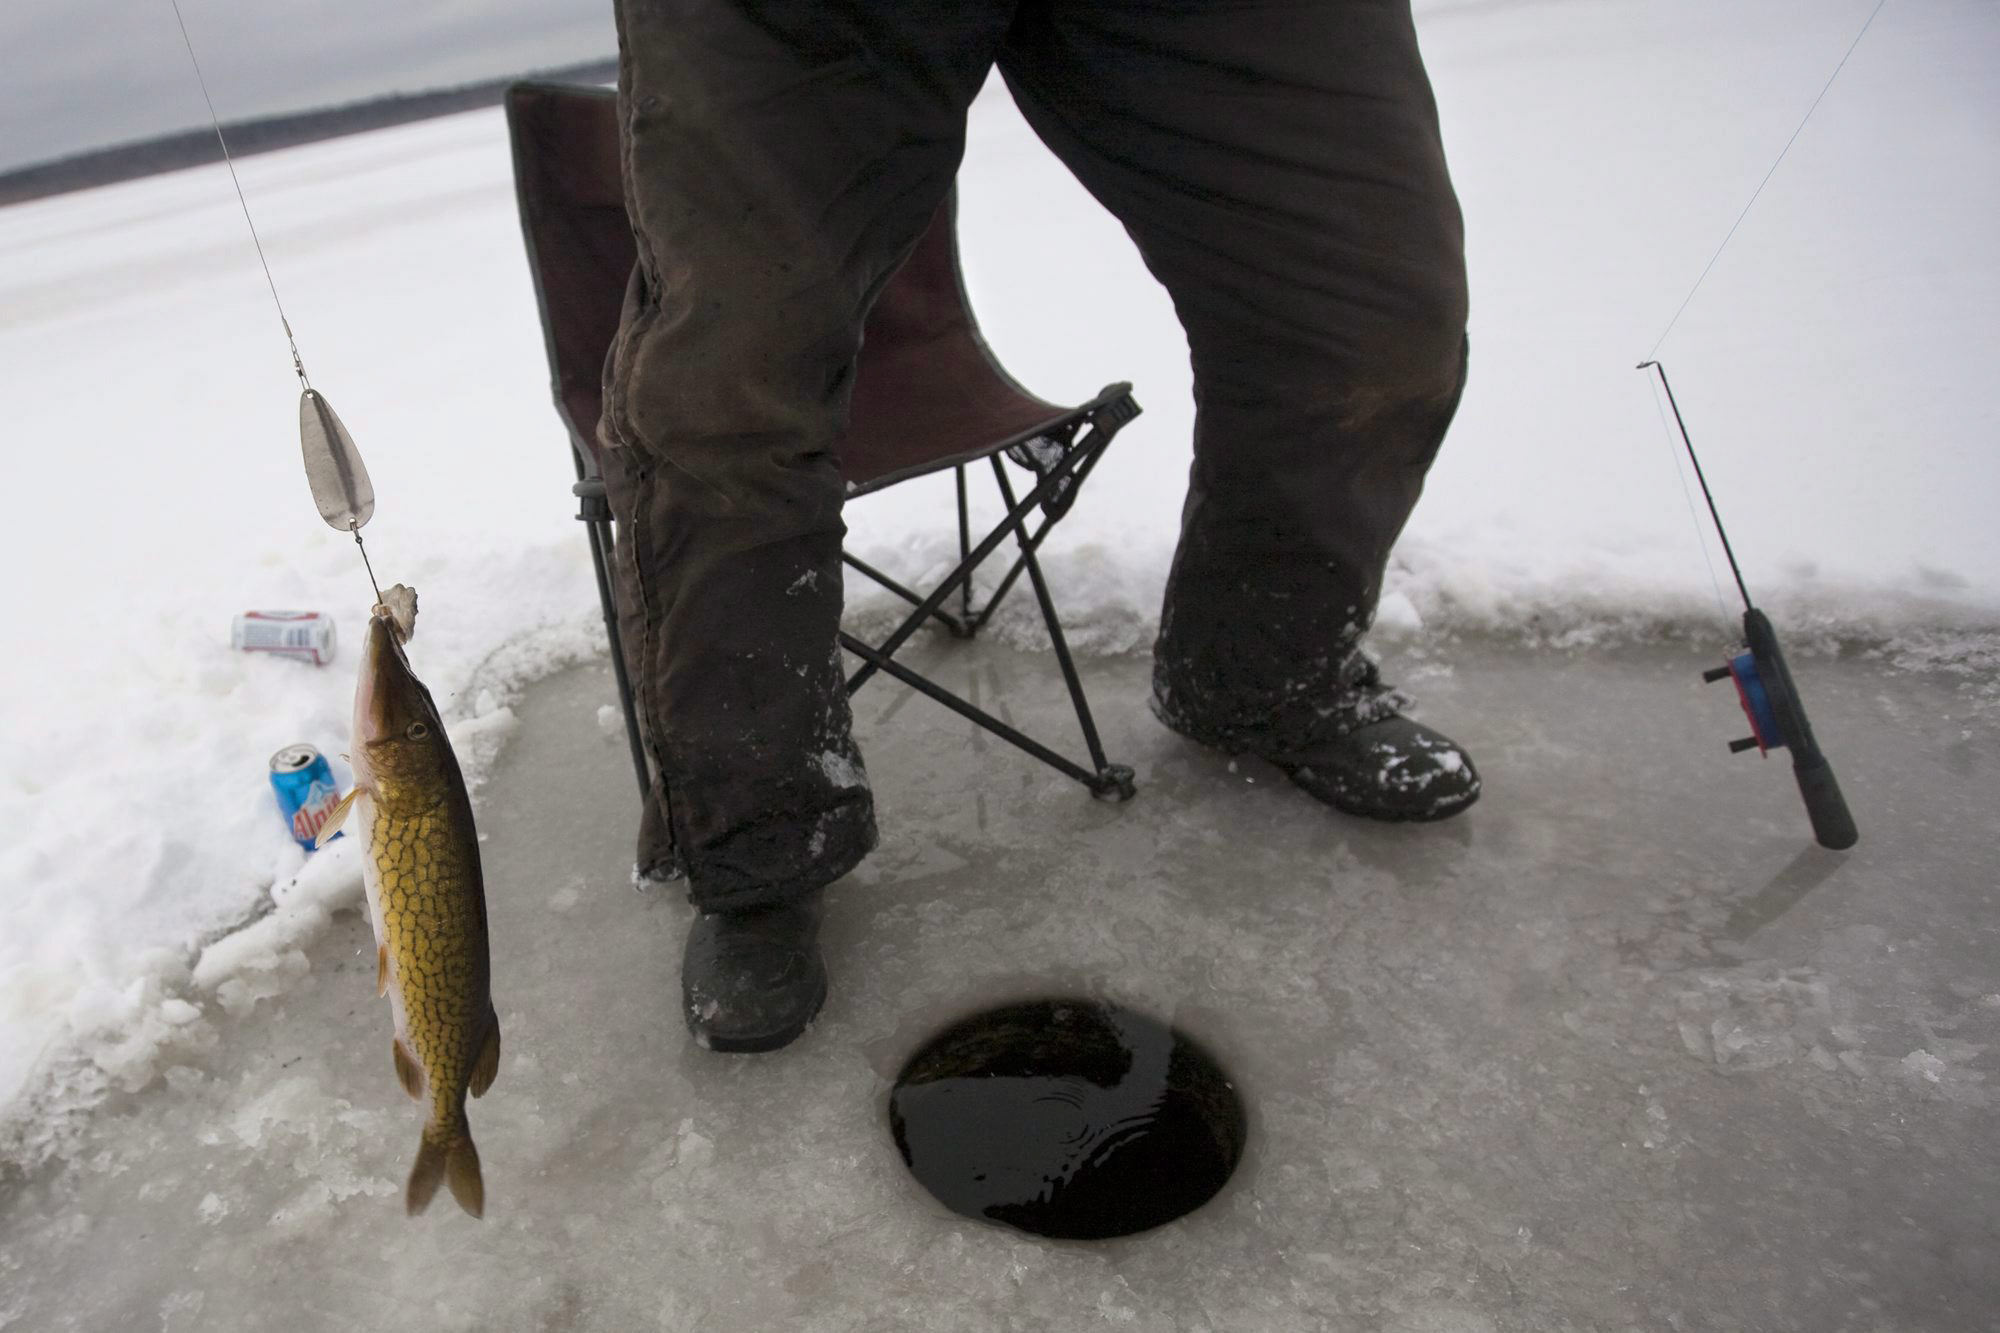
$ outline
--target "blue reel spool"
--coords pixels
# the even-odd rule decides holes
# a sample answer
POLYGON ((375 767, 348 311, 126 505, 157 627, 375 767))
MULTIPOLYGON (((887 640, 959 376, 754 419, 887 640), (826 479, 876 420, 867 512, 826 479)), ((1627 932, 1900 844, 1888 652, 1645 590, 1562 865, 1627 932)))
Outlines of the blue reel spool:
POLYGON ((1740 704, 1751 726, 1752 736, 1729 742, 1733 754, 1756 748, 1765 753, 1773 749, 1785 748, 1788 742, 1758 669, 1755 654, 1745 651, 1731 660, 1727 667, 1705 673, 1705 680, 1718 680, 1726 676, 1731 677, 1737 688, 1740 704))
POLYGON ((1818 842, 1828 848, 1842 850, 1854 845, 1859 836, 1831 767, 1818 745, 1770 621, 1762 612, 1751 607, 1743 615, 1747 650, 1733 657, 1728 664, 1702 673, 1705 681, 1733 680, 1753 735, 1729 742, 1731 753, 1786 748, 1792 753, 1794 772, 1818 842))

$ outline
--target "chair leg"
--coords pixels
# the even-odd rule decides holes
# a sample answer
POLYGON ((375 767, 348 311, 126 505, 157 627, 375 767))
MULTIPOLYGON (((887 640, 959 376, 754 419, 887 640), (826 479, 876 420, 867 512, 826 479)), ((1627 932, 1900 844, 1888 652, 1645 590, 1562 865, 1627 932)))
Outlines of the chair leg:
POLYGON ((964 717, 1044 763, 1088 786, 1096 795, 1117 794, 1122 801, 1133 794, 1131 770, 1100 765, 1099 772, 1093 773, 892 659, 844 631, 838 636, 842 647, 870 665, 964 717))
POLYGON ((576 480, 571 492, 579 501, 578 519, 585 524, 620 704, 642 803, 651 795, 651 776, 637 718, 636 703, 627 670, 618 621, 616 597, 609 566, 615 552, 615 538, 605 482, 598 473, 585 447, 573 437, 571 441, 576 480))
MULTIPOLYGON (((965 558, 960 565, 944 578, 877 650, 884 659, 892 657, 926 620, 932 617, 958 587, 1006 538, 1010 532, 1019 532, 1035 506, 1059 489, 1063 481, 1076 470, 1081 455, 1072 453, 1059 462, 1019 503, 1011 506, 1007 515, 965 558)), ((864 659, 864 665, 849 678, 847 687, 850 697, 879 669, 875 663, 864 659)))
MULTIPOLYGON (((1110 434, 1092 431, 1073 451, 1080 460, 1076 468, 1074 480, 1067 494, 1074 495, 1079 491, 1110 443, 1110 434)), ((1025 558, 1017 558, 984 607, 973 613, 969 623, 975 628, 982 627, 992 617, 1025 570, 1025 558)), ((1029 541, 1030 548, 1037 550, 1062 515, 1046 516, 1029 541)))
MULTIPOLYGON (((916 606, 923 606, 923 598, 878 569, 843 550, 842 555, 843 563, 869 578, 889 592, 916 606)), ((954 638, 965 639, 972 637, 972 631, 961 619, 939 609, 931 609, 930 615, 946 626, 954 638)))
POLYGON ((851 557, 848 563, 914 603, 915 609, 879 648, 842 631, 838 642, 864 663, 846 681, 850 697, 879 670, 943 705, 1041 761, 1086 785, 1096 795, 1129 799, 1136 793, 1132 769, 1108 762, 1036 552, 1101 457, 1114 434, 1139 411, 1128 395, 1089 418, 1089 428, 1047 472, 1037 471, 1035 485, 1017 501, 998 454, 992 456, 996 480, 1008 510, 999 524, 973 548, 963 464, 955 467, 961 563, 922 600, 851 557), (965 638, 982 625, 1024 571, 1029 574, 1096 771, 1086 769, 892 659, 895 653, 926 620, 934 617, 950 625, 956 619, 938 609, 955 589, 960 593, 965 638), (1022 552, 984 609, 972 610, 971 576, 1011 532, 1022 552), (1028 520, 1038 506, 1044 509, 1043 522, 1031 531, 1028 520))
POLYGON ((585 519, 585 523, 609 643, 610 655, 629 746, 642 800, 650 794, 651 778, 636 714, 636 704, 623 653, 614 592, 608 566, 615 540, 608 520, 585 519))
MULTIPOLYGON (((1110 764, 1105 754, 1078 674, 1045 579, 1024 525, 1016 525, 1014 531, 1022 550, 1022 558, 1039 604, 1092 761, 1097 769, 1096 779, 1088 784, 1097 795, 1116 794, 1120 800, 1129 799, 1134 793, 1132 769, 1110 764)), ((1015 507, 1013 489, 997 456, 992 460, 997 483, 1010 510, 1015 507)))
MULTIPOLYGON (((965 466, 961 464, 954 467, 957 507, 960 557, 963 564, 969 557, 971 548, 969 512, 965 466)), ((980 625, 974 620, 972 607, 974 594, 972 574, 969 570, 961 587, 961 606, 960 625, 954 628, 954 637, 970 639, 980 625)))

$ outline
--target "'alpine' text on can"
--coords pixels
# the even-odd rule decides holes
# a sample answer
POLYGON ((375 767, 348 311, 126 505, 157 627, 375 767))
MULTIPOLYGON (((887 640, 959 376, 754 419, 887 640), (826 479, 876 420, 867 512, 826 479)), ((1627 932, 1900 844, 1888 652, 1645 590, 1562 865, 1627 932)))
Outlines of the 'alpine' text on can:
POLYGON ((302 743, 286 747, 273 756, 270 765, 270 778, 281 812, 288 822, 293 837, 309 852, 313 850, 316 836, 339 802, 339 792, 328 761, 314 746, 302 743))

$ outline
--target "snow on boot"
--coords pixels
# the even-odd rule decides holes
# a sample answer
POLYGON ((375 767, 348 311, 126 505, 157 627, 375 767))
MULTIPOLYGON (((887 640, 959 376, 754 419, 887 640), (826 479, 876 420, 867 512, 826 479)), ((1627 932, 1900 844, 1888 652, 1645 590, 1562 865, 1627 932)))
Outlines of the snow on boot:
POLYGON ((698 1045, 717 1052, 744 1053, 775 1051, 796 1039, 821 1009, 829 984, 817 941, 821 917, 821 894, 815 893, 797 903, 742 912, 699 914, 689 929, 682 967, 683 1015, 698 1045))
POLYGON ((1467 809, 1478 797, 1482 785, 1470 758, 1450 738, 1394 713, 1321 742, 1301 752, 1269 757, 1294 783, 1319 800, 1351 814, 1387 821, 1428 821, 1446 818, 1467 809))

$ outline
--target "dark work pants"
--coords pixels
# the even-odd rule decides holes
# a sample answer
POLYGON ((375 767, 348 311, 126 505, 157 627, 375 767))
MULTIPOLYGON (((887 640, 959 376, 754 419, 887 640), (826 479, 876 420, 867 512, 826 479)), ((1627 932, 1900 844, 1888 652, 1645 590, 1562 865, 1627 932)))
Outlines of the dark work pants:
POLYGON ((962 152, 966 107, 996 62, 1034 129, 1127 229, 1173 301, 1190 343, 1197 398, 1194 465, 1155 655, 1155 704, 1168 724, 1218 745, 1292 749, 1339 720, 1353 647, 1371 619, 1388 553, 1418 496, 1464 381, 1463 234, 1406 0, 907 0, 618 0, 625 186, 641 260, 605 376, 612 504, 620 527, 621 599, 648 743, 663 775, 642 830, 641 867, 664 862, 670 833, 705 910, 782 902, 844 875, 873 845, 873 803, 852 737, 835 638, 841 607, 841 487, 834 458, 865 313, 948 192, 962 152))

